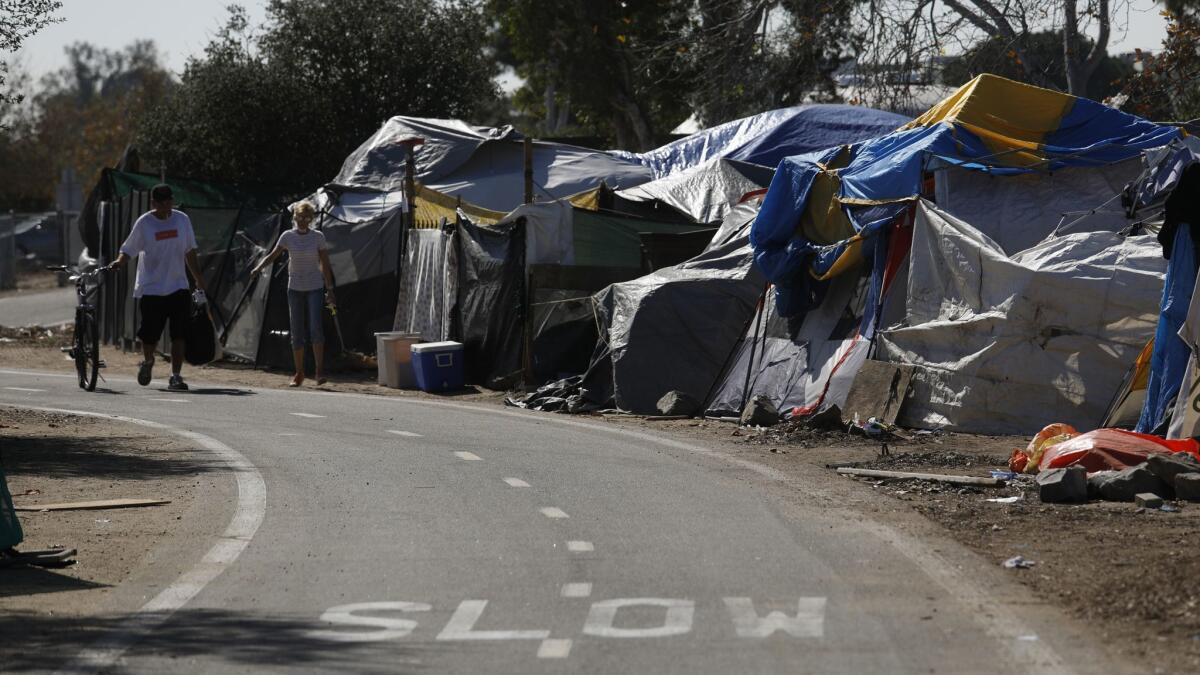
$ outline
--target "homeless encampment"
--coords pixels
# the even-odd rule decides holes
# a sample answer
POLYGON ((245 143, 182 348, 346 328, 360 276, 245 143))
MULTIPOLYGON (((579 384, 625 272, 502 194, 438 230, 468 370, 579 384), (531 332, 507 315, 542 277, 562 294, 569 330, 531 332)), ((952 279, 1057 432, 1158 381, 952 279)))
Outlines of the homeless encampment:
POLYGON ((1181 137, 1177 128, 1155 124, 1087 100, 986 75, 976 78, 903 129, 871 141, 787 159, 781 162, 750 234, 757 264, 774 286, 762 328, 752 325, 708 407, 720 413, 762 392, 782 411, 803 415, 842 404, 856 372, 867 356, 914 366, 912 392, 898 419, 901 424, 994 433, 1032 433, 1051 419, 1090 429, 1099 423, 1126 370, 1154 331, 1165 266, 1155 240, 1120 206, 1124 187, 1142 174, 1141 153, 1181 137))

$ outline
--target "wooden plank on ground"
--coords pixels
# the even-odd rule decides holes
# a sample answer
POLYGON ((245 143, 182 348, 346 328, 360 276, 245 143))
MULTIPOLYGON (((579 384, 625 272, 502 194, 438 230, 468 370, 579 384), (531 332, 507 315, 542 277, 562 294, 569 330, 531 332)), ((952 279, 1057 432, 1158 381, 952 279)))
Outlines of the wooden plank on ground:
POLYGON ((13 507, 17 511, 35 512, 44 511, 95 510, 140 507, 169 504, 171 500, 155 499, 112 499, 104 500, 32 505, 17 505, 13 507))
POLYGON ((1000 487, 1006 484, 1002 479, 966 476, 880 470, 853 468, 838 468, 837 474, 879 478, 904 479, 917 479, 950 483, 955 484, 1000 487))

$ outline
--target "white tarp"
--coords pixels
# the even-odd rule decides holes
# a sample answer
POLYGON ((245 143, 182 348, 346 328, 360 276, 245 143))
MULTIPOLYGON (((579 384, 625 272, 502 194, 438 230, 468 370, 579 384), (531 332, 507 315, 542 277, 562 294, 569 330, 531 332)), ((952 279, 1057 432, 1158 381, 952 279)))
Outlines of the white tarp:
POLYGON ((879 332, 879 359, 914 365, 913 390, 897 421, 914 427, 947 427, 971 432, 1029 434, 1052 422, 1066 422, 1084 430, 1100 423, 1130 364, 1156 329, 1166 264, 1159 243, 1150 235, 1126 237, 1106 230, 1053 237, 1012 255, 977 229, 923 201, 918 206, 909 268, 905 325, 879 332))
POLYGON ((1012 254, 1034 246, 1056 231, 1058 235, 1105 230, 1115 232, 1127 226, 1128 222, 1120 198, 1125 186, 1134 180, 1142 170, 1142 159, 1134 158, 1123 162, 1095 167, 1073 168, 1047 173, 1040 172, 1011 176, 995 176, 976 170, 949 168, 937 172, 935 183, 938 208, 986 233, 1007 253, 1012 254))
POLYGON ((520 218, 525 218, 526 265, 540 264, 573 265, 575 261, 574 243, 573 207, 567 200, 556 200, 555 201, 521 205, 504 216, 500 223, 513 222, 520 218))
POLYGON ((688 216, 697 223, 712 223, 721 221, 729 210, 747 193, 764 188, 769 184, 769 169, 762 167, 764 182, 760 184, 738 169, 737 165, 723 158, 717 157, 699 165, 644 184, 618 191, 617 196, 632 201, 640 202, 657 200, 688 216))

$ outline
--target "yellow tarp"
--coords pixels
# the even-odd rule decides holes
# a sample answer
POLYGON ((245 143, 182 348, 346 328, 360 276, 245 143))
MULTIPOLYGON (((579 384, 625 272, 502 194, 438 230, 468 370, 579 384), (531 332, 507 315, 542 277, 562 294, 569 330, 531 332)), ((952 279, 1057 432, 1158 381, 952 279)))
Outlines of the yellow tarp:
POLYGON ((1028 166, 1042 162, 1044 158, 1040 153, 1047 134, 1058 129, 1077 99, 1073 96, 1020 83, 990 74, 985 74, 977 77, 961 87, 953 94, 904 127, 908 129, 942 123, 960 126, 978 137, 996 154, 993 163, 1017 166, 1028 166))
POLYGON ((497 223, 506 214, 473 205, 456 198, 418 184, 416 188, 416 195, 414 206, 414 224, 417 229, 433 229, 441 227, 442 221, 456 222, 456 209, 460 209, 477 223, 489 225, 497 223))

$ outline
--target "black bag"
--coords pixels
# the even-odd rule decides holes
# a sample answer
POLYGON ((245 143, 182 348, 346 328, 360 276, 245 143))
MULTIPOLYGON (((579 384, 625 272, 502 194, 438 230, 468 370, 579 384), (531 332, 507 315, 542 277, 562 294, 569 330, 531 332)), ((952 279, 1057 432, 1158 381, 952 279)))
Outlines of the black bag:
POLYGON ((194 366, 205 365, 217 359, 218 350, 215 330, 206 305, 193 302, 192 309, 185 337, 185 361, 194 366))

